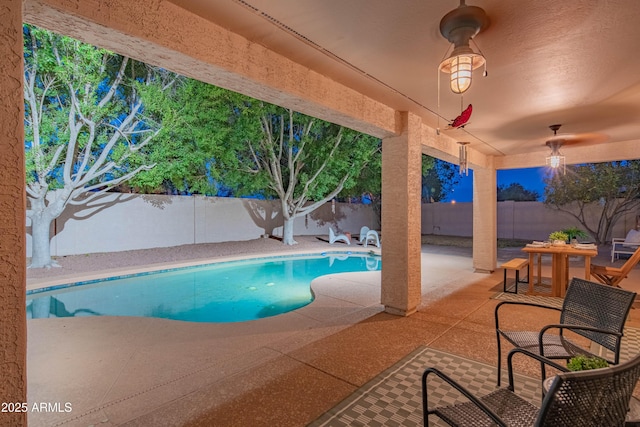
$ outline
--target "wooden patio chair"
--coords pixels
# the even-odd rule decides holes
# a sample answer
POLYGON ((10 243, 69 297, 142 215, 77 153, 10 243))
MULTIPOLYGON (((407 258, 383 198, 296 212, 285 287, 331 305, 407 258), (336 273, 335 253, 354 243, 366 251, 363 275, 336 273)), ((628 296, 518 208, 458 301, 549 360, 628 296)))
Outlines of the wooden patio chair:
POLYGON ((625 263, 620 268, 592 264, 590 272, 598 281, 604 284, 612 286, 619 287, 620 282, 627 277, 630 272, 640 260, 640 246, 625 263))
MULTIPOLYGON (((577 278, 573 278, 569 284, 562 308, 552 307, 529 302, 503 301, 495 307, 495 317, 498 353, 497 374, 497 386, 501 383, 501 337, 517 348, 522 348, 550 359, 560 359, 567 360, 576 355, 581 354, 595 356, 588 348, 575 342, 565 332, 576 334, 612 352, 613 358, 604 358, 611 364, 618 364, 623 328, 637 293, 577 278), (529 306, 541 309, 560 311, 560 317, 557 323, 547 325, 539 331, 505 330, 501 328, 499 320, 500 309, 507 306, 529 306)), ((541 364, 542 378, 545 379, 545 365, 541 364)))
POLYGON ((522 349, 514 349, 508 355, 509 388, 501 388, 482 397, 476 397, 450 377, 434 368, 426 369, 422 376, 422 388, 424 423, 425 427, 429 425, 428 415, 433 414, 452 426, 544 426, 563 427, 576 426, 585 427, 624 426, 634 388, 640 376, 640 355, 620 365, 599 369, 570 372, 548 359, 522 349), (515 353, 522 353, 561 371, 554 379, 542 401, 540 408, 514 393, 512 358, 515 353), (427 379, 430 374, 434 374, 454 388, 466 399, 459 403, 428 409, 428 388, 427 379))

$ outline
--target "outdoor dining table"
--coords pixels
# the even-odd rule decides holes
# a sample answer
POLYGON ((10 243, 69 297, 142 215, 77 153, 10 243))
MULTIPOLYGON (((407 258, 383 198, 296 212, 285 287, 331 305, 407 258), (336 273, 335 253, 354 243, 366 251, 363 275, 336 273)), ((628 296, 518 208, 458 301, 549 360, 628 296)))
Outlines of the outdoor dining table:
POLYGON ((535 292, 534 287, 535 284, 541 284, 541 261, 542 255, 548 254, 552 256, 551 283, 551 292, 550 296, 560 297, 564 297, 569 279, 569 264, 568 260, 569 256, 580 256, 584 257, 585 279, 590 280, 590 272, 591 258, 597 256, 597 248, 589 249, 580 248, 565 244, 566 245, 535 246, 529 245, 521 250, 529 254, 529 264, 528 268, 529 288, 527 294, 532 295, 549 295, 535 292), (537 257, 537 282, 534 282, 534 265, 537 257))

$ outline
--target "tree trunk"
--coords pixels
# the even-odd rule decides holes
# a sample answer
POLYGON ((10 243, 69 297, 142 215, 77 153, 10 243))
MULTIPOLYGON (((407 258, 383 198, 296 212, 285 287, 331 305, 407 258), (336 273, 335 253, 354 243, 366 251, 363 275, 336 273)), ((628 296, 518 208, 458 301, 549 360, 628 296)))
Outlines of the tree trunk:
POLYGON ((294 219, 296 217, 290 217, 285 214, 284 219, 283 234, 283 238, 282 243, 285 245, 294 245, 298 243, 294 239, 293 233, 294 219))
POLYGON ((50 229, 53 218, 46 212, 33 213, 35 214, 31 217, 32 225, 32 253, 31 262, 28 268, 59 267, 57 263, 51 259, 50 242, 50 229))

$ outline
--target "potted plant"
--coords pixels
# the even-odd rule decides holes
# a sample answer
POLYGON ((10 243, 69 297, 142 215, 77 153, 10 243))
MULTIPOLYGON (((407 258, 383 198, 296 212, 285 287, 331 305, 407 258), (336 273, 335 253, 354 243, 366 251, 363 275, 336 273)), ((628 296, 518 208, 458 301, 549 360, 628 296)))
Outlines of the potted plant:
MULTIPOLYGON (((599 357, 595 356, 578 355, 570 359, 567 363, 567 369, 570 371, 578 371, 605 368, 609 366, 607 361, 599 357)), ((543 387, 545 391, 549 390, 554 379, 555 379, 555 375, 545 379, 543 382, 543 387)))
POLYGON ((567 368, 571 371, 577 371, 604 368, 609 366, 607 361, 599 357, 595 356, 578 355, 571 358, 567 364, 567 368))
POLYGON ((573 241, 575 239, 582 238, 586 238, 590 236, 584 231, 576 227, 571 227, 566 229, 562 230, 563 233, 567 234, 568 238, 569 241, 573 241))
POLYGON ((555 245, 560 245, 565 244, 569 237, 568 236, 565 232, 561 231, 554 231, 556 232, 552 232, 549 236, 549 240, 555 245))
MULTIPOLYGON (((573 372, 578 371, 587 371, 592 369, 609 368, 609 363, 601 357, 595 356, 586 356, 581 354, 573 357, 567 362, 567 369, 573 372)), ((551 388, 551 384, 555 378, 555 375, 545 379, 542 383, 542 386, 546 392, 551 388)))

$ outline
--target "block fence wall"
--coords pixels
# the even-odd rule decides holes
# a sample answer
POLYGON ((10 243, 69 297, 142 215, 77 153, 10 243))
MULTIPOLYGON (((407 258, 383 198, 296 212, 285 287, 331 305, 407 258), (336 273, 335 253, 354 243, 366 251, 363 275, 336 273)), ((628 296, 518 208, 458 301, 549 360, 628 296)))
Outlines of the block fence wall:
MULTIPOLYGON (((266 235, 282 236, 282 220, 279 201, 191 196, 145 195, 112 193, 87 207, 70 207, 52 225, 52 256, 59 256, 176 246, 180 245, 256 239, 266 235)), ((498 202, 498 237, 531 240, 544 240, 550 232, 573 226, 581 227, 579 223, 569 215, 546 207, 540 202, 509 202, 498 202)), ((379 219, 371 206, 367 205, 329 202, 313 213, 295 220, 294 235, 328 236, 328 228, 356 234, 363 225, 380 230, 379 219)), ((472 203, 437 203, 422 205, 421 234, 472 236, 472 203)), ((635 212, 624 217, 616 224, 612 237, 623 237, 635 224, 635 212)), ((30 223, 27 221, 27 257, 31 255, 30 223)))
MULTIPOLYGON (((498 203, 497 212, 497 232, 498 238, 533 240, 545 240, 551 232, 571 227, 584 228, 575 218, 568 214, 546 206, 540 202, 522 202, 507 201, 498 203)), ((432 203, 422 205, 422 234, 429 234, 463 236, 471 236, 473 232, 472 228, 473 203, 432 203)), ((629 230, 635 227, 635 217, 639 212, 630 212, 619 220, 614 227, 611 237, 625 237, 629 230)), ((585 213, 593 224, 599 216, 599 212, 595 208, 585 213)))
MULTIPOLYGON (((52 225, 51 252, 53 256, 59 256, 176 246, 190 244, 251 240, 265 235, 282 236, 282 218, 279 201, 191 196, 144 195, 111 193, 100 200, 85 207, 70 206, 52 225)), ((373 229, 379 229, 379 221, 372 208, 366 205, 329 202, 309 215, 295 219, 293 235, 315 235, 328 237, 329 227, 346 232, 359 233, 360 228, 365 225, 373 229)), ((31 256, 30 222, 27 220, 27 257, 31 256)))

